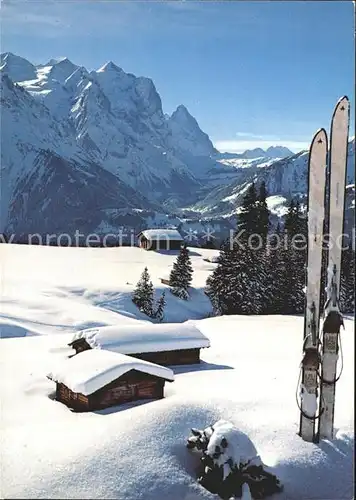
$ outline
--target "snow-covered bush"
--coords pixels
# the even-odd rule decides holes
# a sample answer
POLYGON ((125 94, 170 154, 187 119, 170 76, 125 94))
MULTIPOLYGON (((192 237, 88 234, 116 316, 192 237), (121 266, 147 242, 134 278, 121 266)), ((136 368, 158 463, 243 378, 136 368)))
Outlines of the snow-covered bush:
POLYGON ((164 311, 166 304, 165 296, 165 292, 163 290, 162 294, 157 303, 157 307, 154 314, 155 319, 156 319, 161 322, 164 318, 164 311))
POLYGON ((189 296, 189 294, 187 290, 183 288, 179 287, 175 287, 171 288, 171 293, 179 298, 183 299, 184 300, 188 300, 189 296))
POLYGON ((202 452, 198 477, 198 482, 211 492, 217 494, 223 499, 238 498, 248 498, 249 493, 255 499, 261 499, 283 490, 279 480, 274 475, 267 471, 254 445, 247 435, 240 431, 229 422, 224 420, 219 421, 203 430, 192 428, 192 436, 187 439, 187 448, 202 452))

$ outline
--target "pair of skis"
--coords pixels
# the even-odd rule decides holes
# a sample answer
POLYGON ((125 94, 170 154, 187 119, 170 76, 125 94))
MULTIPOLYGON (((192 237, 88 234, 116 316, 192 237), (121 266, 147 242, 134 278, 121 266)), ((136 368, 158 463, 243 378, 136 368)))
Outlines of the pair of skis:
POLYGON ((339 350, 339 336, 342 320, 339 304, 343 227, 344 217, 344 202, 346 178, 350 103, 345 95, 337 104, 332 118, 330 138, 330 147, 328 156, 328 138, 325 129, 321 129, 315 134, 310 147, 309 155, 308 220, 307 283, 304 329, 303 358, 301 366, 300 403, 300 424, 299 435, 306 441, 317 442, 322 438, 333 439, 336 373, 339 350), (328 230, 328 268, 323 330, 320 335, 320 297, 323 247, 325 240, 325 219, 328 230))

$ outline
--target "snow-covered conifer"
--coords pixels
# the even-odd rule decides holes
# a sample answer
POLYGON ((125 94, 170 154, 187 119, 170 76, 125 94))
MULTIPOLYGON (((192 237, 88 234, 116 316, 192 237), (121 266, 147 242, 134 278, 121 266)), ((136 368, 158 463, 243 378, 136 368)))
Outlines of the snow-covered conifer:
POLYGON ((163 321, 164 317, 164 311, 166 303, 165 297, 165 293, 163 290, 162 294, 159 299, 157 304, 157 308, 155 312, 155 318, 159 320, 159 321, 163 321))
POLYGON ((344 249, 342 253, 341 283, 340 297, 341 307, 342 312, 347 313, 353 313, 355 309, 355 252, 352 247, 352 245, 348 246, 350 247, 344 249))
POLYGON ((153 313, 153 285, 148 272, 148 268, 145 267, 133 293, 132 300, 135 304, 140 310, 142 312, 151 317, 152 317, 153 313))
POLYGON ((269 216, 269 210, 267 204, 267 198, 268 194, 266 188, 265 182, 263 180, 259 189, 259 193, 256 202, 257 211, 256 228, 256 233, 260 235, 265 245, 270 225, 269 216))
POLYGON ((171 292, 175 295, 182 299, 187 300, 189 296, 188 290, 191 283, 192 279, 193 270, 190 258, 188 249, 184 246, 180 250, 180 252, 176 260, 173 265, 173 268, 170 274, 170 280, 171 292))

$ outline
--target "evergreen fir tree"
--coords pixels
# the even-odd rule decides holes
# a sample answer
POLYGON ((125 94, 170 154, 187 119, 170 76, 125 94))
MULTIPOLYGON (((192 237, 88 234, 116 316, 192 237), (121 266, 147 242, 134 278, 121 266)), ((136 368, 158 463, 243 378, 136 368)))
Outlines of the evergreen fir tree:
POLYGON ((276 228, 274 237, 271 237, 269 244, 267 247, 267 261, 266 270, 267 274, 266 287, 266 297, 267 303, 265 313, 268 314, 284 314, 286 307, 286 298, 290 291, 290 286, 288 282, 288 274, 287 270, 288 260, 288 251, 284 248, 283 239, 283 233, 279 223, 278 223, 276 228))
POLYGON ((243 201, 239 215, 238 233, 241 230, 245 230, 246 236, 256 233, 256 223, 258 219, 257 198, 257 194, 256 189, 254 181, 249 187, 246 194, 243 199, 243 201))
POLYGON ((236 271, 235 262, 236 264, 236 251, 230 248, 230 241, 226 240, 222 245, 217 265, 213 272, 207 279, 205 291, 212 303, 214 313, 217 315, 230 314, 233 306, 234 300, 233 296, 234 292, 236 271))
POLYGON ((212 274, 208 279, 206 285, 206 292, 211 300, 215 314, 259 314, 266 311, 269 306, 268 291, 266 287, 268 279, 268 271, 266 249, 266 242, 269 224, 269 214, 266 202, 267 193, 264 183, 261 185, 258 198, 255 185, 253 182, 249 187, 243 200, 241 211, 239 215, 238 226, 233 242, 226 241, 222 247, 217 266, 212 274), (261 241, 258 236, 262 237, 262 246, 260 246, 261 241), (256 238, 250 237, 257 234, 256 238))
POLYGON ((304 252, 295 248, 290 246, 287 253, 286 264, 286 284, 288 287, 289 292, 286 296, 285 311, 288 314, 298 314, 303 313, 305 304, 306 269, 305 263, 304 252))
POLYGON ((287 213, 285 218, 284 229, 287 234, 287 235, 292 236, 297 233, 296 214, 296 208, 294 199, 291 199, 289 204, 287 213))
POLYGON ((259 189, 259 194, 256 203, 257 210, 256 233, 261 236, 264 244, 266 244, 267 237, 269 229, 270 224, 269 219, 269 210, 267 204, 267 193, 266 186, 263 180, 259 189))
POLYGON ((287 314, 295 314, 304 312, 305 299, 306 269, 307 243, 307 222, 301 210, 300 203, 292 199, 288 208, 285 220, 284 256, 285 266, 285 272, 283 288, 286 287, 286 291, 284 305, 284 312, 287 314))
POLYGON ((163 291, 161 296, 159 299, 157 304, 157 308, 155 312, 155 318, 159 320, 160 322, 163 321, 164 317, 164 311, 166 303, 165 296, 165 292, 163 291))
POLYGON ((246 248, 243 252, 240 248, 237 252, 237 258, 239 271, 238 276, 238 289, 240 301, 240 314, 261 314, 265 312, 268 306, 268 297, 266 293, 267 275, 266 260, 266 249, 263 247, 259 249, 252 248, 246 244, 246 248))
POLYGON ((145 267, 133 293, 132 300, 137 307, 138 307, 140 311, 151 317, 153 316, 153 306, 154 294, 153 285, 148 272, 148 268, 145 267))
POLYGON ((171 292, 175 295, 182 299, 187 300, 189 296, 188 290, 192 280, 193 269, 192 267, 188 249, 184 245, 182 247, 176 261, 173 265, 173 268, 170 274, 170 280, 171 292))
POLYGON ((347 313, 354 313, 355 309, 355 252, 351 244, 346 248, 342 251, 341 276, 340 299, 340 305, 342 312, 347 313))
POLYGON ((230 245, 230 241, 225 242, 221 250, 217 266, 207 281, 205 290, 212 303, 215 314, 259 314, 263 312, 265 308, 266 297, 265 293, 266 271, 261 264, 264 259, 264 249, 257 250, 250 248, 246 241, 242 242, 240 238, 243 249, 236 243, 230 245))

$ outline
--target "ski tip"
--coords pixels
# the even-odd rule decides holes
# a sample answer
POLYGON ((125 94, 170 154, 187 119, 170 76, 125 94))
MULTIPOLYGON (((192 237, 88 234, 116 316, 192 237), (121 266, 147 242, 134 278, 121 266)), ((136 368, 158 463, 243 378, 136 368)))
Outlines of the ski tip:
POLYGON ((328 139, 326 130, 324 128, 320 128, 314 135, 314 136, 311 142, 310 149, 311 151, 315 146, 322 147, 326 149, 327 149, 327 143, 328 139))
POLYGON ((337 108, 341 103, 348 104, 349 104, 349 99, 347 95, 345 95, 339 99, 336 105, 337 108))
POLYGON ((350 102, 348 96, 345 95, 339 99, 335 107, 333 115, 333 120, 338 112, 346 112, 349 116, 350 110, 350 102))

